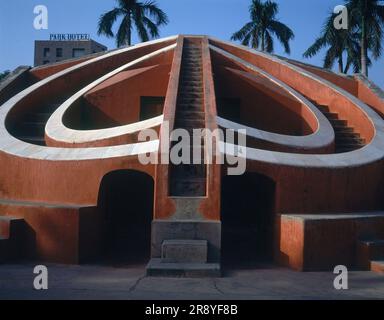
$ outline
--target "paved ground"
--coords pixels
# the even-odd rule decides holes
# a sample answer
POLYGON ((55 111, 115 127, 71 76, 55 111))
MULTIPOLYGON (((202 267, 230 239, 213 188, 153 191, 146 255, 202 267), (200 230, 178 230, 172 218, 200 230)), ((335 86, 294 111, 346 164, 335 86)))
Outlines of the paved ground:
POLYGON ((34 276, 33 272, 34 264, 29 263, 20 265, 0 265, 0 299, 149 299, 191 299, 195 300, 210 299, 384 299, 384 275, 367 272, 349 271, 349 290, 336 291, 333 287, 334 274, 323 272, 300 273, 284 268, 269 266, 259 267, 255 269, 241 269, 229 272, 222 278, 208 279, 160 278, 145 277, 144 265, 133 266, 129 268, 91 265, 75 266, 52 264, 47 264, 49 272, 49 289, 44 291, 37 291, 32 288, 34 276))

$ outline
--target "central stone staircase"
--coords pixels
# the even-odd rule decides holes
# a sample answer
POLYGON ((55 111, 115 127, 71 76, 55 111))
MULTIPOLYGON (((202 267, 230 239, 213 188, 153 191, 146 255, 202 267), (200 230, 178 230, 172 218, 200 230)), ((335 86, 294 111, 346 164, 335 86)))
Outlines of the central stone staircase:
MULTIPOLYGON (((182 56, 181 77, 179 85, 175 122, 175 129, 185 129, 189 134, 192 140, 194 129, 202 130, 205 126, 202 60, 202 53, 201 42, 192 42, 192 40, 185 39, 182 56)), ((204 139, 198 139, 189 145, 190 155, 190 164, 170 165, 170 195, 180 197, 200 197, 206 195, 206 167, 204 164, 204 139), (193 155, 196 154, 199 164, 193 163, 193 155)))
MULTIPOLYGON (((204 152, 205 146, 202 131, 205 127, 204 91, 203 87, 202 38, 193 37, 184 39, 179 86, 177 98, 174 129, 182 129, 188 132, 190 141, 185 141, 180 152, 189 151, 189 163, 172 164, 172 158, 169 167, 169 197, 174 201, 176 209, 170 221, 154 221, 152 226, 153 238, 157 239, 152 244, 152 258, 147 266, 147 276, 203 277, 216 277, 221 275, 219 259, 215 250, 219 245, 217 238, 207 240, 206 230, 211 227, 216 234, 220 234, 216 223, 204 221, 203 216, 200 212, 200 206, 207 193, 207 170, 204 158, 204 152)), ((172 148, 176 145, 180 146, 181 140, 172 143, 172 148)), ((183 159, 187 158, 184 153, 183 159)))

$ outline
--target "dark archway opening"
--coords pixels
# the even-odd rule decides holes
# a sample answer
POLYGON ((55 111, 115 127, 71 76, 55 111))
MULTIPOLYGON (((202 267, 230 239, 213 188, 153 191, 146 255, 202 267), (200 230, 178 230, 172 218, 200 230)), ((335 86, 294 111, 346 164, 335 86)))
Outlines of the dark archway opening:
POLYGON ((120 170, 109 173, 105 176, 102 181, 99 194, 99 207, 103 213, 105 225, 104 259, 108 262, 121 264, 139 264, 148 262, 150 255, 151 225, 153 214, 153 205, 154 185, 152 177, 144 173, 130 170, 120 170))
POLYGON ((275 185, 274 181, 265 176, 254 173, 247 173, 241 176, 225 176, 222 181, 221 209, 222 217, 222 262, 224 269, 243 268, 256 266, 262 263, 268 263, 272 261, 273 257, 273 231, 275 199, 275 185))

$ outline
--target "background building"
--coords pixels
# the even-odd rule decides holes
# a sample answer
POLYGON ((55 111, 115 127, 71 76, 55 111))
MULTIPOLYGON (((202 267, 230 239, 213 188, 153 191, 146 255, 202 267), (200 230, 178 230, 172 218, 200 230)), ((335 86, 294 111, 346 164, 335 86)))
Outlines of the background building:
POLYGON ((107 47, 85 36, 81 37, 67 37, 64 35, 60 37, 53 37, 51 34, 51 40, 39 40, 35 41, 35 45, 34 64, 36 66, 52 63, 74 58, 78 58, 85 55, 106 51, 107 47), (55 40, 58 39, 68 39, 68 38, 72 40, 55 40), (76 40, 78 39, 84 39, 82 40, 76 40))

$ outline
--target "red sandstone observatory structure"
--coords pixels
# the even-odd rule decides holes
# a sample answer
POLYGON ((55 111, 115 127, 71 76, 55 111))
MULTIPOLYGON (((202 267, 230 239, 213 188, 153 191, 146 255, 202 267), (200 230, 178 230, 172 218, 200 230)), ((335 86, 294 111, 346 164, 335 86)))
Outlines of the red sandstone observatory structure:
MULTIPOLYGON (((110 258, 146 262, 148 274, 219 275, 222 265, 267 260, 299 270, 331 270, 339 264, 364 269, 383 270, 384 244, 384 94, 364 77, 339 75, 326 70, 205 36, 183 36, 179 35, 107 52, 34 68, 18 68, 0 87, 0 262, 20 258, 74 264, 110 258), (172 129, 246 129, 246 172, 241 175, 228 175, 229 163, 174 164, 161 162, 144 164, 139 160, 141 155, 154 154, 159 158, 169 151, 161 142, 167 138, 165 123, 172 129), (138 134, 145 129, 154 129, 158 137, 141 142, 138 134)), ((219 155, 233 157, 234 143, 224 138, 213 143, 219 155)), ((207 151, 207 142, 203 136, 200 151, 203 160, 207 151)))

